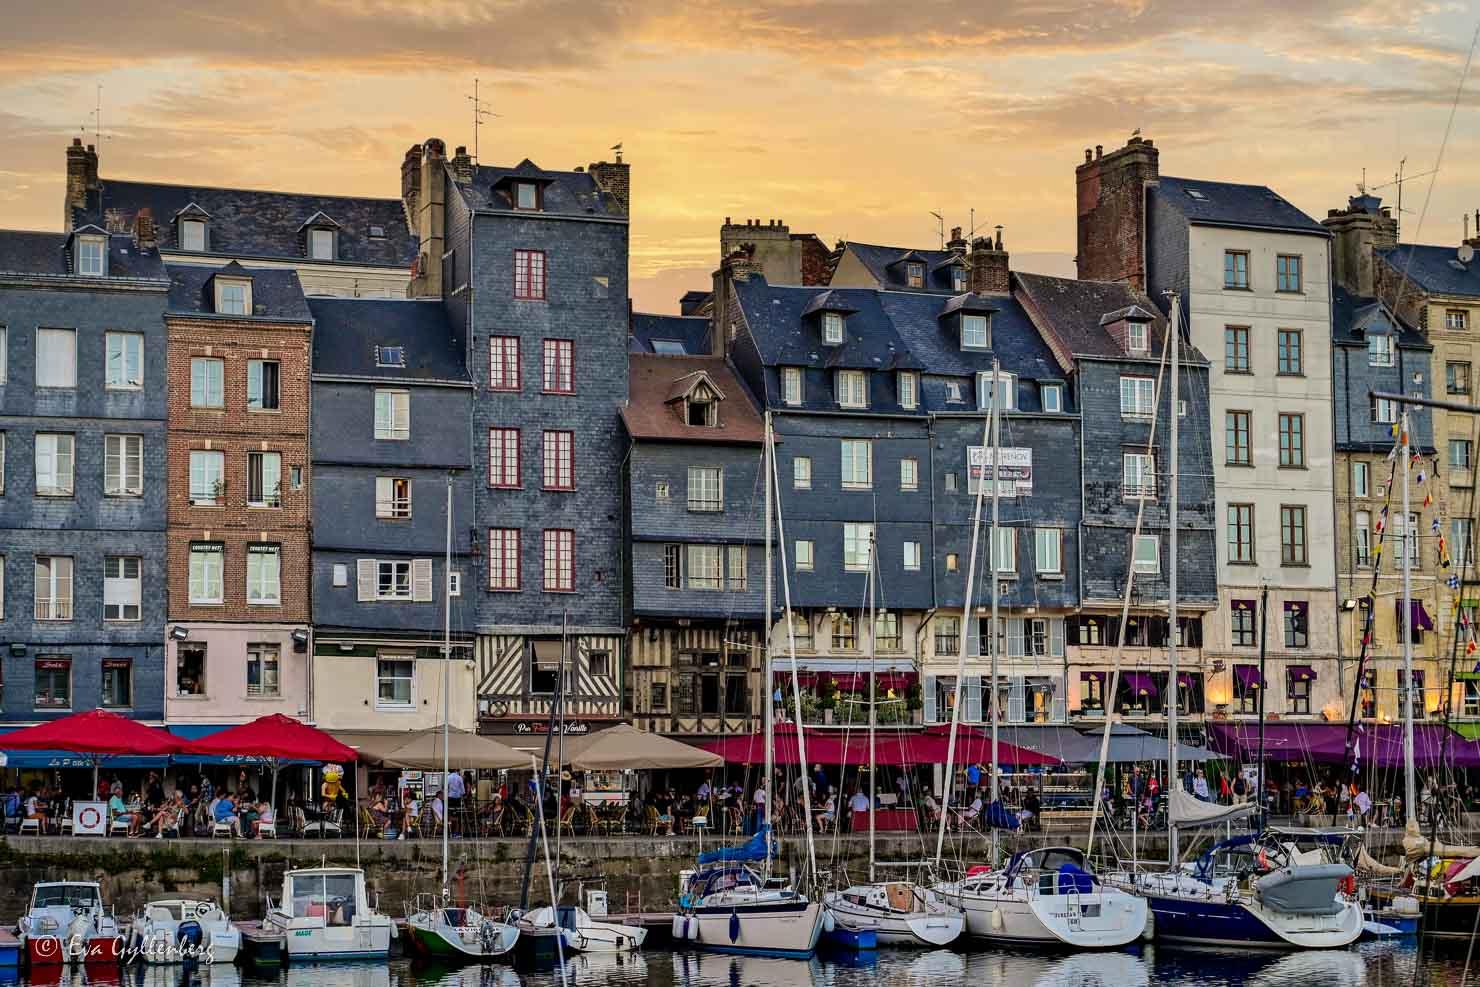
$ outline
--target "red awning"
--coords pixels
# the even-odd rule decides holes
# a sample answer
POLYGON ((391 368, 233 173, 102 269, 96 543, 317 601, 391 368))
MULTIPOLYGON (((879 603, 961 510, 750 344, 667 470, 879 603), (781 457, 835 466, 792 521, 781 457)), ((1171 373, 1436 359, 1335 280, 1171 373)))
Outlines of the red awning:
POLYGON ((281 714, 272 714, 238 726, 228 728, 200 738, 185 745, 184 752, 205 755, 232 755, 289 760, 354 763, 357 752, 323 731, 281 714))
MULTIPOLYGON (((890 729, 876 730, 873 761, 880 766, 900 766, 942 764, 946 761, 949 732, 946 727, 932 727, 923 731, 890 729)), ((867 731, 856 728, 846 734, 835 729, 808 729, 805 739, 808 762, 832 765, 866 765, 869 760, 869 743, 867 731)), ((765 759, 764 734, 726 738, 698 745, 703 749, 719 755, 732 764, 762 764, 765 759)), ((992 746, 989 734, 974 727, 963 727, 958 731, 955 755, 957 764, 990 762, 992 746)), ((1019 766, 1043 766, 1063 763, 1059 759, 999 740, 997 751, 999 764, 1019 766)), ((774 747, 776 765, 797 765, 798 761, 795 727, 791 723, 777 726, 774 747)))
MULTIPOLYGON (((729 737, 699 744, 699 748, 721 756, 728 764, 764 764, 766 757, 766 746, 764 732, 729 737)), ((841 738, 837 733, 825 734, 808 730, 804 738, 808 762, 834 765, 849 761, 841 738)), ((798 745, 795 726, 791 724, 780 724, 775 727, 773 748, 775 763, 779 765, 799 765, 798 745)))
MULTIPOLYGON (((992 745, 989 728, 959 727, 957 733, 955 761, 958 765, 977 762, 989 764, 992 759, 992 745)), ((997 764, 1023 767, 1059 765, 1063 763, 1059 758, 999 740, 997 746, 997 764)), ((921 737, 930 741, 930 746, 922 747, 921 752, 927 755, 926 759, 915 763, 945 763, 947 756, 949 726, 928 727, 921 737)))
POLYGON ((127 755, 156 756, 177 753, 182 747, 182 740, 163 730, 148 726, 109 711, 91 710, 17 730, 0 736, 0 750, 47 750, 96 755, 127 755))

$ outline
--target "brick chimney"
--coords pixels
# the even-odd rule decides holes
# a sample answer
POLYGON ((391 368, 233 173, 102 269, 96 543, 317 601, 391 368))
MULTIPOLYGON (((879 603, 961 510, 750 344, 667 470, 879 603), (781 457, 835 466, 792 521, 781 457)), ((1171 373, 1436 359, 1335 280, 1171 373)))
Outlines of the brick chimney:
POLYGON ((417 225, 417 216, 418 200, 421 187, 421 166, 422 144, 414 144, 405 152, 401 169, 401 195, 408 228, 415 232, 417 225))
POLYGON ((733 283, 737 281, 747 281, 753 276, 765 277, 762 266, 755 258, 755 244, 746 244, 740 246, 725 256, 713 274, 713 295, 710 331, 710 356, 725 357, 737 331, 733 283))
POLYGON ((1077 272, 1080 279, 1127 282, 1139 292, 1146 288, 1145 237, 1145 187, 1159 179, 1159 152, 1150 141, 1134 135, 1123 148, 1105 154, 1101 145, 1085 150, 1085 161, 1076 167, 1077 231, 1077 272))
POLYGON ((995 243, 991 238, 983 237, 976 238, 972 243, 969 261, 970 275, 969 286, 973 293, 1007 293, 1010 289, 1010 277, 1009 256, 1002 244, 1000 227, 999 226, 995 243))
POLYGON ((66 228, 71 229, 71 209, 86 208, 88 192, 97 190, 100 186, 98 174, 98 156, 93 145, 89 144, 84 147, 80 138, 73 138, 72 144, 67 148, 66 155, 67 169, 66 202, 67 209, 66 228))
POLYGON ((474 163, 465 146, 458 146, 454 155, 448 162, 447 168, 454 181, 463 185, 471 184, 474 176, 474 163))
POLYGON ((613 212, 622 215, 630 215, 630 165, 622 161, 620 151, 616 161, 610 163, 603 161, 590 164, 587 169, 599 189, 614 200, 613 212))
POLYGON ((154 249, 158 245, 158 230, 150 207, 141 207, 135 215, 134 220, 133 237, 136 245, 142 250, 154 249))
POLYGON ((436 298, 442 295, 442 257, 445 247, 445 184, 447 165, 444 142, 437 138, 429 138, 421 144, 422 151, 419 166, 416 218, 413 228, 419 239, 416 267, 410 287, 411 297, 436 298))
POLYGON ((945 249, 962 257, 966 255, 969 246, 968 241, 964 238, 962 227, 957 226, 951 229, 951 234, 950 239, 945 242, 945 249))
POLYGON ((1332 255, 1333 275, 1336 282, 1357 296, 1372 297, 1376 296, 1374 249, 1395 246, 1397 241, 1397 222, 1390 208, 1381 206, 1381 199, 1368 193, 1350 197, 1347 209, 1332 209, 1320 223, 1333 233, 1332 255))

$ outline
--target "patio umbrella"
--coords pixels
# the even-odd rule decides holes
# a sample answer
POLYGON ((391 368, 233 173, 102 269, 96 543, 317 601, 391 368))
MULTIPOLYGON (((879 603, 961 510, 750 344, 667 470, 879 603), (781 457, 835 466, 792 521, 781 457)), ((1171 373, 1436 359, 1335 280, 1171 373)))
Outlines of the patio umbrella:
MULTIPOLYGON (((452 727, 448 728, 447 761, 457 767, 465 769, 504 769, 527 768, 530 764, 530 756, 492 739, 452 727)), ((383 754, 380 759, 385 765, 406 770, 430 770, 440 772, 444 763, 442 727, 436 727, 412 733, 402 744, 383 754)))
POLYGON ((357 763, 357 755, 354 749, 342 743, 326 732, 282 714, 271 714, 237 726, 231 727, 184 744, 182 749, 188 753, 212 755, 237 755, 262 759, 271 765, 272 779, 269 802, 274 808, 277 777, 281 761, 304 761, 357 763))
POLYGON ((566 761, 573 770, 667 769, 715 767, 724 763, 724 758, 718 754, 652 733, 640 731, 629 724, 621 724, 581 737, 567 739, 565 743, 566 761))
POLYGON ((119 755, 160 756, 178 752, 182 745, 180 739, 161 729, 154 728, 109 711, 91 710, 19 729, 0 737, 0 750, 58 750, 92 756, 94 772, 93 788, 96 793, 99 762, 103 757, 119 755))

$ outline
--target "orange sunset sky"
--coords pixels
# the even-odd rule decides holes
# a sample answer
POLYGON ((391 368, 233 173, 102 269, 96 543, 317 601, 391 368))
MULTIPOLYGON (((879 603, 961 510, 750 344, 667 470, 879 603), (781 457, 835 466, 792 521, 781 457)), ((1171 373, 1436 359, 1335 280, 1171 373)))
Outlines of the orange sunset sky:
MULTIPOLYGON (((601 159, 620 141, 633 168, 632 291, 639 309, 672 312, 683 289, 707 286, 724 216, 775 218, 822 237, 927 246, 937 244, 936 210, 952 225, 1002 226, 1015 268, 1072 273, 1074 168, 1087 145, 1119 146, 1137 126, 1162 149, 1162 173, 1270 185, 1317 218, 1352 194, 1365 166, 1370 185, 1389 183, 1402 158, 1409 174, 1433 169, 1479 13, 1472 4, 1265 0, 1211 3, 1151 0, 870 3, 841 0, 607 3, 600 0, 257 0, 251 3, 52 0, 22 5, 9 0, 0 61, 0 227, 55 229, 61 224, 65 143, 92 130, 97 85, 103 85, 101 172, 106 177, 396 196, 402 152, 426 136, 472 145, 470 93, 476 76, 495 113, 480 134, 483 162, 567 168, 601 159)), ((1403 239, 1457 244, 1464 215, 1480 207, 1480 90, 1470 83, 1459 104, 1452 135, 1420 229, 1429 176, 1404 188, 1403 239)))

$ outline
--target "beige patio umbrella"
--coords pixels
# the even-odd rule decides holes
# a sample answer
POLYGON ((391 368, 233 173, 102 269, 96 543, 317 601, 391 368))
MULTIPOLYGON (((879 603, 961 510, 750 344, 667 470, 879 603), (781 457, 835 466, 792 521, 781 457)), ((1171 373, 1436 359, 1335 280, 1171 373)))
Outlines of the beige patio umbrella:
MULTIPOLYGON (((492 739, 455 728, 448 728, 447 760, 455 770, 494 769, 528 769, 531 765, 531 756, 492 739)), ((444 763, 442 727, 436 727, 410 734, 406 742, 384 754, 381 761, 388 766, 409 770, 441 771, 444 763)))
POLYGON ((567 738, 564 743, 566 763, 571 769, 589 771, 633 769, 671 769, 716 767, 724 764, 723 757, 684 743, 669 739, 657 734, 639 731, 629 724, 620 724, 582 737, 567 738))
POLYGON ((380 764, 388 754, 414 739, 418 732, 410 730, 330 730, 329 732, 335 739, 348 746, 356 749, 360 761, 373 765, 380 764))

